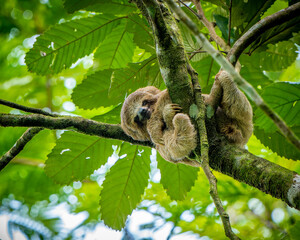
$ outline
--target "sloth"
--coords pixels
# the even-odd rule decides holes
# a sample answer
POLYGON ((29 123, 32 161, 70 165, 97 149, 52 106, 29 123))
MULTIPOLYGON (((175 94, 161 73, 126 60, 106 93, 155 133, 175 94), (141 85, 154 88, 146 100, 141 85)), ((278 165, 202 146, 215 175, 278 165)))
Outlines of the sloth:
MULTIPOLYGON (((190 161, 186 158, 197 147, 197 134, 188 114, 180 113, 181 109, 179 105, 173 104, 166 89, 162 91, 152 86, 139 89, 132 93, 126 98, 121 111, 121 126, 125 133, 136 140, 143 141, 152 141, 155 145, 157 150, 165 160, 173 162, 179 162, 190 161)), ((206 105, 210 105, 214 110, 216 119, 217 129, 221 134, 225 135, 229 142, 236 145, 241 146, 245 145, 250 137, 253 129, 252 122, 252 109, 250 104, 246 97, 237 87, 228 73, 224 71, 220 71, 216 76, 213 86, 209 95, 203 94, 204 101, 206 105)))

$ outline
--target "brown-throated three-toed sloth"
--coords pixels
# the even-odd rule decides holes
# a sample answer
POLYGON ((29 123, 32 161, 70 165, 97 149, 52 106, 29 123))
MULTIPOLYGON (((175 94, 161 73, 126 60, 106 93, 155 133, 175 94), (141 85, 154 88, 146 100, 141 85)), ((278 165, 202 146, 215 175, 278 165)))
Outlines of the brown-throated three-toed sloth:
MULTIPOLYGON (((124 132, 136 140, 145 141, 149 140, 155 144, 157 149, 164 159, 172 162, 176 161, 180 162, 194 150, 196 146, 196 132, 187 114, 179 113, 181 108, 176 104, 172 103, 167 90, 161 91, 151 85, 147 87, 138 89, 127 97, 123 105, 121 112, 121 126, 124 132)), ((209 95, 203 94, 205 104, 212 106, 215 111, 217 126, 217 130, 221 133, 225 135, 230 142, 236 145, 242 146, 246 144, 252 133, 252 109, 250 104, 244 94, 238 89, 228 73, 221 71, 216 77, 213 86, 209 95)))

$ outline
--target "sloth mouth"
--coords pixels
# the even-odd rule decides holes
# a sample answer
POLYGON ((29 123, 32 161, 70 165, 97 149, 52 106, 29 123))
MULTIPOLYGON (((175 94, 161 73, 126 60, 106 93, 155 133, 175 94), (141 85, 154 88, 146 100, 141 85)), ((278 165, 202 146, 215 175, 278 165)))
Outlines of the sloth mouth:
POLYGON ((142 107, 138 110, 136 117, 135 115, 134 122, 135 122, 140 126, 142 126, 146 121, 150 119, 152 111, 148 108, 142 107))

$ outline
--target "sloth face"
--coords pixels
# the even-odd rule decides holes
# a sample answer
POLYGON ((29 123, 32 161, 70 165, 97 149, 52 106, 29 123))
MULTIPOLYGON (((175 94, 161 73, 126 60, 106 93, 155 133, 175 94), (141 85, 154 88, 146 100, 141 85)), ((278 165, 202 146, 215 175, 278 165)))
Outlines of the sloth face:
POLYGON ((147 130, 147 122, 151 117, 151 115, 154 110, 157 99, 161 91, 156 88, 152 86, 147 86, 149 87, 142 88, 130 94, 126 99, 122 107, 121 114, 121 126, 125 133, 130 136, 134 139, 143 141, 150 140, 150 137, 147 130))
POLYGON ((137 108, 137 111, 134 118, 134 122, 140 127, 142 127, 145 123, 148 119, 149 120, 153 111, 153 106, 155 102, 153 99, 144 99, 142 102, 141 106, 137 108))

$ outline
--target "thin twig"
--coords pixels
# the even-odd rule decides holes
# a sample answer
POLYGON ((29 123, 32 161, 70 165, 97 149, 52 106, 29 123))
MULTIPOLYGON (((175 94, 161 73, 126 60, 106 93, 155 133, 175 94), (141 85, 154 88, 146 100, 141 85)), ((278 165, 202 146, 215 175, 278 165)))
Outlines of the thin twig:
POLYGON ((208 30, 212 39, 226 51, 229 51, 230 49, 229 45, 227 45, 225 41, 221 38, 218 36, 216 32, 213 24, 206 18, 200 2, 199 0, 193 0, 193 2, 198 12, 197 16, 208 30))
POLYGON ((228 43, 226 43, 230 46, 229 47, 231 46, 230 40, 231 34, 231 19, 232 11, 231 13, 232 9, 232 0, 230 0, 229 10, 229 14, 228 27, 228 43))
POLYGON ((256 39, 263 33, 267 30, 271 28, 279 25, 290 20, 299 16, 300 14, 300 2, 298 2, 288 7, 265 18, 261 20, 255 24, 241 37, 237 40, 229 52, 227 56, 227 57, 232 64, 235 65, 242 52, 256 39))
POLYGON ((200 137, 201 152, 196 153, 198 162, 200 160, 199 157, 201 153, 201 166, 209 182, 210 188, 210 194, 213 200, 217 210, 221 218, 226 236, 231 239, 236 239, 234 240, 241 239, 235 235, 231 228, 230 219, 229 221, 229 216, 225 211, 223 207, 222 203, 218 195, 217 186, 217 180, 213 174, 210 169, 209 162, 209 146, 207 137, 207 133, 205 124, 206 108, 203 99, 201 95, 201 88, 198 82, 197 74, 193 68, 188 64, 188 70, 191 77, 192 83, 194 87, 195 99, 199 112, 196 120, 200 137))
POLYGON ((186 24, 188 28, 192 31, 197 41, 203 45, 203 49, 207 51, 218 63, 220 66, 232 76, 234 81, 258 107, 262 109, 262 110, 276 125, 282 134, 295 146, 300 150, 300 141, 296 135, 286 124, 279 115, 270 108, 264 101, 254 88, 243 78, 240 75, 234 68, 230 62, 212 46, 202 33, 201 34, 197 27, 181 9, 171 0, 165 0, 174 12, 175 12, 182 22, 186 24))
POLYGON ((40 114, 48 116, 56 117, 58 116, 57 114, 53 114, 43 110, 35 108, 23 106, 23 105, 18 104, 8 101, 1 99, 0 100, 0 104, 13 108, 21 110, 27 112, 40 114))
POLYGON ((21 136, 10 150, 0 158, 0 171, 5 167, 6 167, 9 162, 19 153, 22 151, 25 146, 34 136, 40 132, 43 128, 33 127, 35 128, 30 128, 25 131, 22 136, 21 136))

